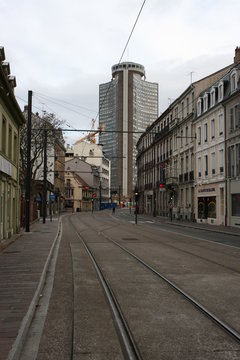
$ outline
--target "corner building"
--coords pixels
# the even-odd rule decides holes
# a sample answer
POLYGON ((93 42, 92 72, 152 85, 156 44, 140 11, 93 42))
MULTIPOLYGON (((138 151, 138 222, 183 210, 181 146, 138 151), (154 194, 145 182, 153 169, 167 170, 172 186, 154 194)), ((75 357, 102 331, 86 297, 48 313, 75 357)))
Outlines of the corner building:
POLYGON ((125 62, 112 66, 112 81, 99 85, 99 125, 105 130, 100 135, 99 141, 103 146, 103 150, 107 157, 111 158, 111 192, 117 192, 122 199, 132 198, 137 180, 136 157, 137 153, 136 144, 142 132, 155 120, 158 115, 158 84, 145 81, 145 71, 144 66, 131 62, 125 62))

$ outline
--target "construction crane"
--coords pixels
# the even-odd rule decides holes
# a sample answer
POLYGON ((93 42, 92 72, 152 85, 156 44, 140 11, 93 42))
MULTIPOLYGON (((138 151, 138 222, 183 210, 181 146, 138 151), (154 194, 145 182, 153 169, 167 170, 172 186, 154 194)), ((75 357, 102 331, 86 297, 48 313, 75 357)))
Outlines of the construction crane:
POLYGON ((96 131, 95 128, 95 121, 97 120, 92 119, 92 123, 90 132, 88 133, 90 134, 88 134, 76 141, 74 145, 76 145, 86 140, 90 142, 91 144, 95 144, 96 142, 95 136, 103 130, 102 126, 101 128, 100 126, 96 131))

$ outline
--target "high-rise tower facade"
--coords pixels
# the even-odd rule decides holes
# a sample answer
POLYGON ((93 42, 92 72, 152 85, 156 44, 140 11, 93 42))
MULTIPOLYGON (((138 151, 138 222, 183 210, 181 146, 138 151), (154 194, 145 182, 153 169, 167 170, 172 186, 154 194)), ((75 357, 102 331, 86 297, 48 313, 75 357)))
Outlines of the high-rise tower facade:
POLYGON ((105 131, 100 134, 99 140, 107 157, 111 158, 111 182, 112 190, 120 192, 125 197, 132 197, 137 178, 136 165, 136 144, 141 134, 158 116, 158 84, 145 81, 145 71, 144 66, 131 62, 125 62, 112 66, 112 78, 111 82, 100 84, 99 89, 99 125, 103 127, 105 131))

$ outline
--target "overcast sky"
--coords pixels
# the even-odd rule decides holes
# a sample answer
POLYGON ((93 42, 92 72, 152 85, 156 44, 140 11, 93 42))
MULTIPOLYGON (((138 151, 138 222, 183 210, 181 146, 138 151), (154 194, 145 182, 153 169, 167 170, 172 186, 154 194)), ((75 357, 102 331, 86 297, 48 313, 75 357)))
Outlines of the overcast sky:
MULTIPOLYGON (((99 84, 111 81, 111 66, 118 62, 142 4, 144 0, 20 0, 0 0, 0 20, 1 28, 0 45, 5 47, 6 60, 10 62, 11 73, 16 76, 17 86, 15 93, 21 109, 27 102, 28 89, 34 91, 33 104, 33 112, 45 110, 56 113, 58 117, 65 120, 68 126, 79 129, 90 129, 91 119, 96 118, 98 111, 99 84), (58 100, 63 100, 63 108, 58 100), (73 107, 67 102, 78 106, 73 107)), ((159 113, 163 112, 168 107, 170 99, 178 97, 190 84, 190 73, 192 73, 193 82, 232 63, 236 46, 240 46, 239 16, 240 12, 240 0, 147 0, 131 39, 123 60, 137 62, 145 66, 146 80, 159 83, 159 113)), ((66 133, 66 142, 72 143, 83 134, 66 133)))

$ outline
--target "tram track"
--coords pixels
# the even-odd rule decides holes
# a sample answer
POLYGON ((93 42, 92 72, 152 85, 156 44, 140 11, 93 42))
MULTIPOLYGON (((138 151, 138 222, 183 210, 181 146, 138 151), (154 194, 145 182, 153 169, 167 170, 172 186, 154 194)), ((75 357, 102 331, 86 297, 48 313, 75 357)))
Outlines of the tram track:
MULTIPOLYGON (((121 309, 119 305, 116 297, 94 257, 94 256, 82 235, 81 232, 77 231, 74 224, 70 217, 70 221, 75 231, 77 236, 80 240, 93 265, 105 295, 106 300, 110 308, 113 317, 116 330, 123 354, 125 360, 142 360, 142 357, 136 344, 136 343, 121 309)), ((73 323, 72 332, 72 351, 70 359, 74 360, 74 346, 75 336, 74 329, 75 325, 74 317, 75 319, 74 306, 75 303, 74 280, 73 251, 72 250, 70 241, 69 239, 70 249, 71 247, 72 261, 73 287, 73 318, 72 325, 73 323)))
MULTIPOLYGON (((114 244, 137 261, 139 263, 149 270, 151 273, 155 275, 166 283, 179 294, 182 296, 197 309, 208 318, 213 322, 227 334, 234 338, 240 344, 240 333, 223 321, 217 316, 200 303, 190 295, 174 283, 163 274, 159 272, 152 267, 139 257, 117 242, 109 236, 103 233, 106 231, 116 226, 109 226, 109 222, 107 220, 106 224, 107 228, 105 229, 101 229, 100 231, 95 228, 94 231, 109 241, 114 244)), ((79 234, 76 228, 75 229, 82 241, 84 241, 83 231, 79 234)), ((85 222, 86 227, 90 225, 85 222)), ((84 224, 84 220, 80 220, 83 222, 84 224)))

